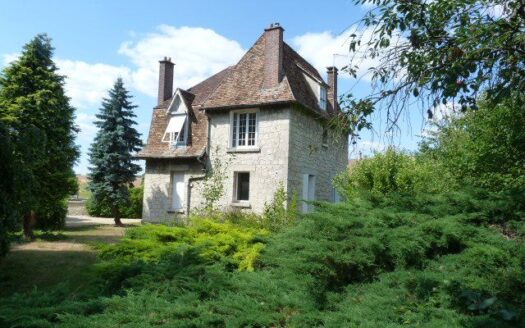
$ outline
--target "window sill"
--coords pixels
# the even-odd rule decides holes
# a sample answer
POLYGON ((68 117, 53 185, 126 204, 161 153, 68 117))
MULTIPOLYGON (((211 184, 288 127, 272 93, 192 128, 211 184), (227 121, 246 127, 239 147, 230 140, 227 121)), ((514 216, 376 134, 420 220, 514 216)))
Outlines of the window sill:
POLYGON ((167 213, 170 214, 183 214, 186 212, 182 209, 177 209, 179 210, 168 210, 167 213))
POLYGON ((322 147, 326 149, 328 148, 328 144, 322 144, 322 147))
POLYGON ((236 148, 227 148, 227 153, 253 153, 260 152, 260 147, 240 147, 236 148))
POLYGON ((241 208, 251 208, 251 206, 249 202, 243 201, 239 201, 241 202, 232 202, 231 205, 232 207, 241 208))

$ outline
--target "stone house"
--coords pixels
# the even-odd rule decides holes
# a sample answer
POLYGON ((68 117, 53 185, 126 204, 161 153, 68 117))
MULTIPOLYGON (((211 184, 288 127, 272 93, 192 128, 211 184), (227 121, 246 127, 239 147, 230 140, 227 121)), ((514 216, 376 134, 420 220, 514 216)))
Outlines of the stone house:
MULTIPOLYGON (((271 24, 236 65, 229 67, 186 90, 178 88, 173 92, 173 63, 167 57, 160 61, 158 104, 154 109, 147 143, 136 157, 146 160, 143 221, 161 221, 179 215, 184 216, 203 205, 202 191, 204 174, 218 161, 226 168, 223 178, 224 195, 217 203, 222 210, 247 210, 262 214, 266 202, 270 202, 281 184, 290 196, 296 194, 298 199, 336 201, 338 197, 332 185, 332 178, 348 166, 348 136, 327 127, 329 119, 340 112, 337 102, 337 68, 328 67, 326 83, 315 68, 283 41, 283 28, 277 24, 271 24)), ((310 211, 308 203, 298 202, 299 207, 304 211, 310 211)))

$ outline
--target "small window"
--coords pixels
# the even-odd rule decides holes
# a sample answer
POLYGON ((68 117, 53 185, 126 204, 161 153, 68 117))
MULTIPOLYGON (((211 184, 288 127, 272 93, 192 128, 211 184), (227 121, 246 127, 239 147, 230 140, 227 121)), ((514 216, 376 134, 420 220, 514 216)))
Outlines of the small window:
POLYGON ((250 173, 248 172, 236 172, 235 175, 235 201, 249 201, 250 178, 250 173))
POLYGON ((244 147, 255 147, 257 142, 257 112, 235 112, 232 114, 231 131, 232 131, 231 138, 231 148, 244 147))
POLYGON ((326 87, 321 85, 320 88, 320 97, 319 104, 321 108, 321 109, 326 110, 327 104, 327 91, 326 87))
POLYGON ((329 146, 328 145, 328 133, 327 129, 323 129, 322 140, 322 145, 325 147, 329 146))

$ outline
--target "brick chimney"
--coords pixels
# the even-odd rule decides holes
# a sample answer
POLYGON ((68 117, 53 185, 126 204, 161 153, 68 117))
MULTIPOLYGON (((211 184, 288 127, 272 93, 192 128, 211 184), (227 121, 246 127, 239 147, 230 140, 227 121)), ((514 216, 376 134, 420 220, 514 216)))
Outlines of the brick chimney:
POLYGON ((327 96, 328 100, 332 106, 334 112, 337 111, 338 105, 337 106, 338 100, 337 88, 338 78, 338 69, 334 66, 332 66, 327 68, 327 75, 328 85, 329 87, 327 91, 327 96))
POLYGON ((159 72, 159 79, 158 100, 158 104, 160 104, 171 97, 173 92, 173 72, 175 64, 171 62, 171 58, 164 57, 164 59, 159 61, 160 65, 159 72))
POLYGON ((284 30, 279 23, 274 23, 265 29, 265 51, 264 74, 263 88, 272 88, 277 86, 281 81, 283 74, 283 34, 284 30))

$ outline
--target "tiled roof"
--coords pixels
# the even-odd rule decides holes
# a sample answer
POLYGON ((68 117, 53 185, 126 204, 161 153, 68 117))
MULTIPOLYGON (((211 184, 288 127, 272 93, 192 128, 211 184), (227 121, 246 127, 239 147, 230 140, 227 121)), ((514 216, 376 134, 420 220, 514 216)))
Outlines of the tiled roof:
POLYGON ((327 110, 322 110, 319 106, 318 100, 305 79, 304 73, 324 84, 322 77, 317 70, 288 45, 283 42, 283 77, 279 84, 272 88, 263 88, 266 34, 263 34, 235 66, 229 67, 187 90, 180 90, 191 114, 191 127, 188 147, 174 149, 167 143, 161 142, 169 120, 167 110, 173 98, 171 98, 158 105, 154 109, 147 143, 143 150, 138 153, 137 158, 179 158, 198 157, 204 154, 207 144, 208 122, 203 110, 210 111, 221 109, 271 105, 287 103, 296 103, 322 116, 326 116, 333 111, 329 102, 327 110))
POLYGON ((288 45, 284 42, 283 57, 283 78, 277 87, 266 89, 262 87, 264 79, 264 49, 265 37, 264 33, 237 64, 231 68, 224 80, 202 105, 204 109, 209 110, 238 107, 268 105, 287 102, 296 102, 318 113, 325 114, 326 112, 319 107, 318 100, 304 78, 303 72, 309 75, 319 82, 324 82, 318 71, 288 45))

